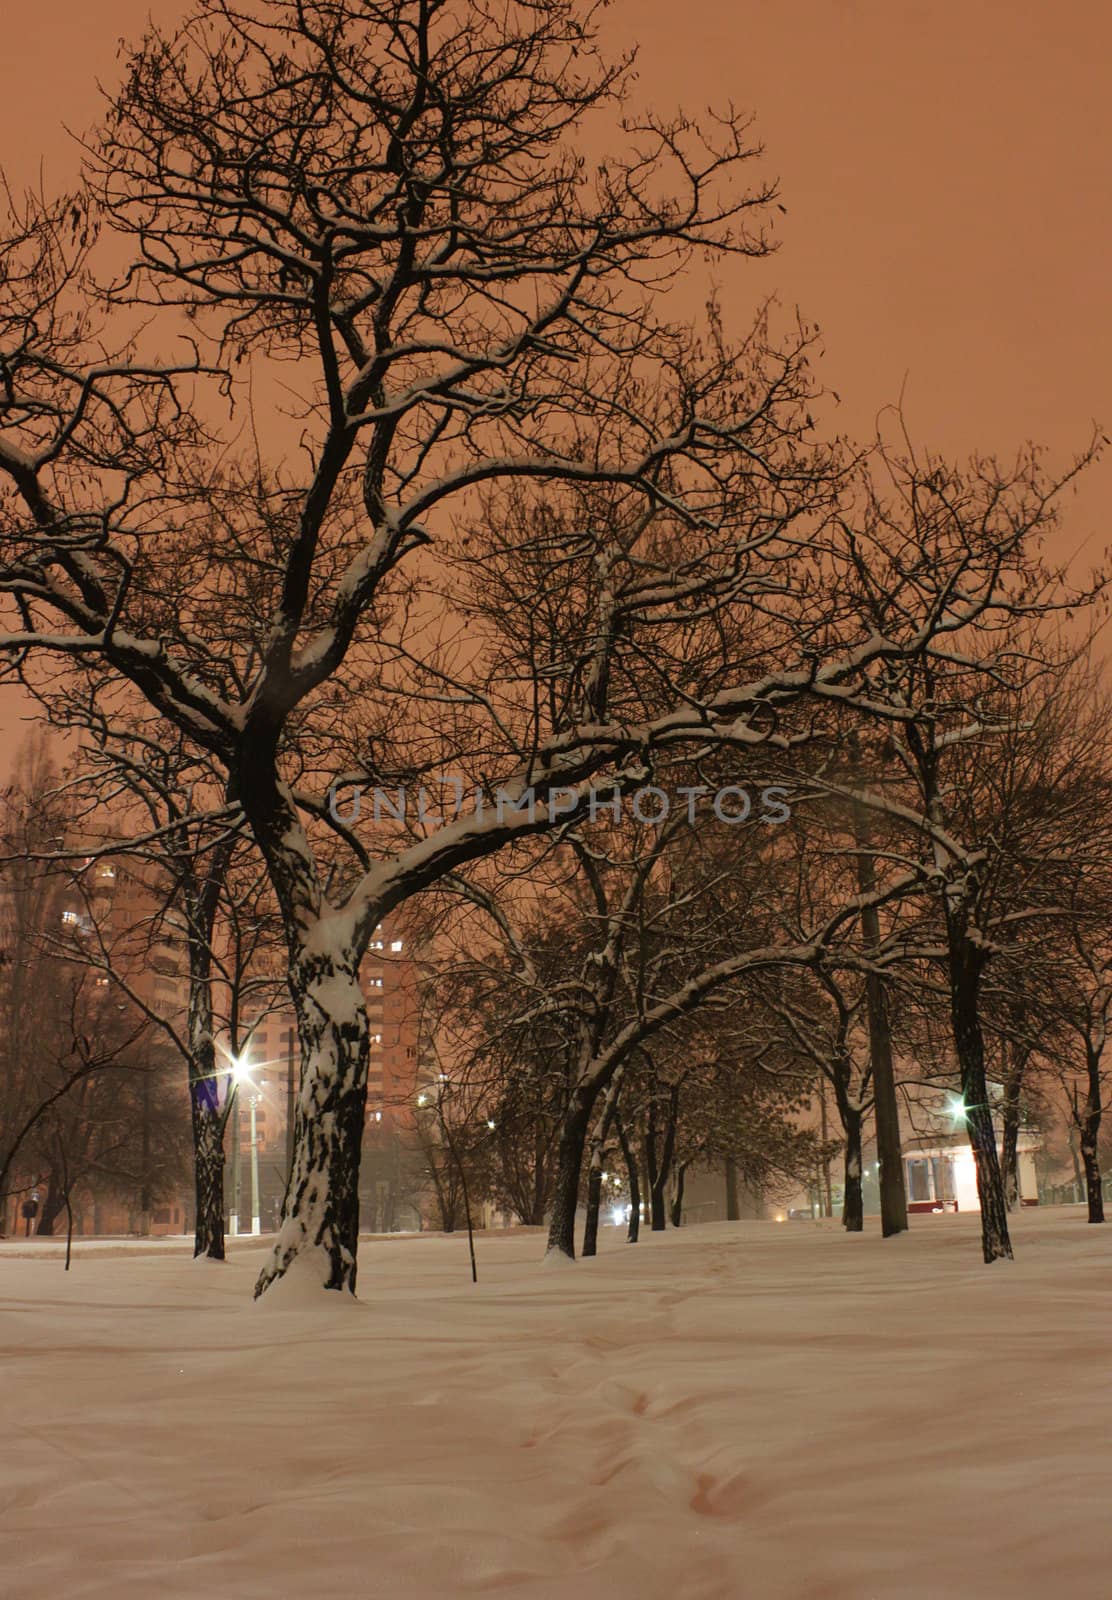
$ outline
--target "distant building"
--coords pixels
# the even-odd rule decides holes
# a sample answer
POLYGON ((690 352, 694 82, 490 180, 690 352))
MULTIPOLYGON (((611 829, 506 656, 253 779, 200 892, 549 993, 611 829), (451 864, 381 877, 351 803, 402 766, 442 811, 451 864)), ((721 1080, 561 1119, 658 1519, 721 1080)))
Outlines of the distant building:
MULTIPOLYGON (((418 1226, 419 1218, 403 1196, 414 1186, 408 1180, 408 1134, 413 1130, 418 1069, 418 964, 407 933, 397 921, 388 921, 376 929, 359 971, 369 1026, 369 1057, 364 1149, 360 1180, 362 1225, 387 1231, 398 1226, 418 1226)), ((255 1123, 259 1172, 261 1226, 264 1232, 276 1226, 286 1186, 290 1119, 300 1075, 300 1052, 296 1020, 285 993, 277 987, 274 1008, 243 1023, 241 1057, 256 1088, 255 1123)), ((226 1142, 229 1216, 238 1158, 242 1218, 250 1217, 250 1092, 244 1087, 238 1116, 230 1124, 226 1142)), ((231 1045, 226 1035, 218 1042, 218 1060, 230 1065, 231 1045)))
MULTIPOLYGON (((125 853, 108 857, 96 853, 119 842, 114 836, 85 833, 63 839, 69 852, 89 850, 84 862, 75 862, 67 879, 59 875, 53 886, 34 889, 44 922, 41 930, 62 970, 80 977, 80 993, 89 997, 89 1016, 118 1000, 121 1010, 128 1005, 124 993, 98 965, 107 965, 122 978, 138 1002, 160 1016, 184 1015, 188 992, 184 945, 175 911, 167 905, 169 881, 152 864, 125 853)), ((178 1171, 153 1162, 148 1174, 137 1176, 134 1203, 123 1202, 94 1171, 76 1182, 71 1196, 75 1235, 142 1233, 156 1235, 179 1233, 185 1228, 191 1199, 178 1171)), ((147 1098, 147 1075, 137 1108, 139 1153, 147 1147, 144 1118, 149 1117, 152 1130, 160 1116, 180 1117, 178 1131, 183 1135, 189 1108, 184 1065, 179 1075, 159 1069, 157 1105, 147 1098)), ((20 1163, 30 1169, 15 1175, 34 1197, 38 1214, 29 1220, 10 1202, 2 1222, 10 1233, 36 1232, 49 1208, 50 1178, 30 1153, 20 1163)), ((151 1035, 152 1049, 161 1042, 151 1035)))
MULTIPOLYGON (((975 1159, 966 1126, 961 1096, 955 1091, 935 1085, 904 1084, 900 1102, 900 1129, 908 1213, 979 1212, 975 1159)), ((1017 1142, 1017 1175, 1021 1203, 1027 1207, 1039 1204, 1036 1158, 1043 1145, 1040 1133, 1022 1125, 1017 1142)), ((864 1214, 879 1215, 880 1205, 875 1139, 871 1115, 865 1130, 862 1183, 864 1214)), ((825 1172, 817 1174, 809 1192, 802 1190, 781 1209, 781 1214, 810 1207, 820 1216, 826 1208, 825 1172)), ((830 1193, 832 1214, 840 1216, 843 1200, 841 1159, 836 1155, 830 1163, 830 1193)), ((1001 1087, 990 1083, 997 1147, 1002 1146, 1001 1087)), ((828 1135, 837 1139, 840 1125, 832 1118, 828 1135)))
MULTIPOLYGON (((903 1111, 901 1131, 908 1213, 980 1210, 974 1153, 966 1131, 963 1102, 955 1092, 932 1089, 921 1090, 903 1111)), ((1017 1173, 1020 1201, 1025 1205, 1039 1204, 1035 1157, 1042 1141, 1033 1130, 1021 1127, 1017 1144, 1017 1173)), ((1001 1093, 999 1086, 990 1085, 990 1096, 998 1103, 1001 1093)), ((999 1115, 995 1118, 998 1149, 1002 1138, 999 1115)))
MULTIPOLYGON (((188 959, 182 915, 170 901, 170 881, 156 866, 125 853, 102 858, 95 853, 114 840, 86 834, 66 841, 68 848, 90 851, 77 883, 63 889, 50 913, 58 922, 58 936, 74 944, 74 957, 107 958, 143 1006, 185 1029, 189 1000, 188 959)), ((364 1227, 419 1226, 421 1222, 410 1196, 415 1190, 408 1136, 413 1131, 418 1067, 418 965, 407 933, 395 919, 376 929, 360 970, 370 1035, 364 1162, 360 1184, 364 1227)), ((256 995, 240 1025, 239 1051, 255 1089, 254 1118, 261 1226, 265 1232, 277 1225, 288 1176, 288 1127, 301 1066, 296 1021, 284 987, 284 950, 270 951, 269 1008, 249 1014, 259 998, 258 973, 253 973, 256 995)), ((193 1227, 193 1192, 187 1183, 153 1205, 147 1217, 114 1200, 84 1196, 74 1204, 77 1234, 182 1233, 193 1227)), ((240 1174, 240 1228, 251 1227, 251 1095, 245 1086, 225 1137, 226 1215, 230 1215, 236 1169, 240 1174)), ((14 1194, 0 1223, 12 1233, 25 1231, 14 1194)), ((230 1073, 232 1050, 227 1032, 217 1036, 217 1067, 230 1073)), ((214 1015, 226 1018, 229 1013, 227 986, 216 986, 214 1015)), ((183 1111, 189 1115, 185 1060, 179 1068, 183 1111)), ((89 981, 95 989, 109 990, 113 978, 93 972, 89 981)))

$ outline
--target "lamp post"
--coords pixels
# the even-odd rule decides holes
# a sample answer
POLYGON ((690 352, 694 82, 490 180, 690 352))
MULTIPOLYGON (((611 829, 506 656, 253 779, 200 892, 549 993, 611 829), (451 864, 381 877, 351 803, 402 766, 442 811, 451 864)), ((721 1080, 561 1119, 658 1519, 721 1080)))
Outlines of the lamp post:
POLYGON ((259 1197, 259 1177, 256 1109, 259 1097, 257 1089, 253 1086, 249 1097, 250 1115, 251 1177, 252 1207, 252 1220, 251 1231, 253 1235, 259 1235, 261 1231, 259 1197))
POLYGON ((232 1203, 230 1221, 230 1233, 234 1236, 239 1235, 242 1212, 241 1199, 241 1161, 239 1107, 239 1090, 246 1085, 249 1095, 252 1198, 251 1233, 260 1234, 257 1120, 258 1089, 251 1078, 249 1065, 238 1055, 231 1055, 229 1061, 232 1102, 232 1203))
POLYGON ((234 1236, 240 1232, 241 1196, 239 1103, 239 1089, 245 1086, 248 1092, 250 1124, 251 1180, 251 1234, 258 1235, 261 1231, 258 1150, 257 1113, 259 1090, 251 1078, 250 1066, 239 1056, 231 1056, 229 1071, 232 1084, 232 1187, 233 1193, 229 1232, 234 1236))
POLYGON ((231 1092, 232 1096, 232 1200, 229 1232, 234 1237, 238 1235, 241 1197, 240 1168, 239 1090, 238 1071, 238 1064, 233 1060, 231 1092))

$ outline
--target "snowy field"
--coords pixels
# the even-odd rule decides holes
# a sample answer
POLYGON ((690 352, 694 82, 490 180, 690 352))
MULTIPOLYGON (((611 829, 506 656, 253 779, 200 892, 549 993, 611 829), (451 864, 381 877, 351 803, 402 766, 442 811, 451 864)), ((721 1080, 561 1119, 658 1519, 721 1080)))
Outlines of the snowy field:
POLYGON ((1088 1228, 1078 1207, 1016 1218, 1017 1263, 980 1265, 974 1216, 918 1218, 904 1239, 848 1238, 834 1225, 717 1224, 649 1239, 631 1250, 608 1228, 600 1261, 545 1267, 534 1235, 479 1237, 479 1286, 469 1283, 465 1238, 367 1242, 360 1255, 361 1302, 306 1308, 249 1303, 260 1245, 242 1240, 226 1266, 190 1262, 173 1244, 97 1251, 79 1243, 68 1277, 54 1246, 0 1245, 0 1347, 4 1369, 0 1592, 8 1600, 442 1600, 481 1595, 562 1600, 1106 1600, 1112 1593, 1112 1228, 1088 1228))

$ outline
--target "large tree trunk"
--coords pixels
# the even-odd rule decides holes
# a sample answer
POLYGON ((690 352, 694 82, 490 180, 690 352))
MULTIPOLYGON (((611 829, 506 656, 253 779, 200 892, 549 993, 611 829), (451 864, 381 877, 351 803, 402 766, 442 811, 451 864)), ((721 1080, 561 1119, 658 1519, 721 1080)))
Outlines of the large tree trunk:
POLYGON ((592 1158, 588 1179, 585 1222, 582 1252, 583 1257, 594 1257, 597 1253, 597 1242, 602 1189, 601 1163, 592 1158))
POLYGON ((204 1256, 217 1260, 225 1260, 224 1181, 224 1113, 221 1108, 212 1025, 210 991, 207 981, 202 985, 191 983, 189 1020, 190 1040, 189 1063, 194 1164, 195 1205, 194 1258, 204 1256))
POLYGON ((645 1142, 646 1164, 649 1180, 650 1211, 652 1231, 665 1231, 667 1226, 667 1188, 674 1156, 678 1117, 679 1085, 673 1085, 669 1093, 663 1141, 658 1152, 657 1141, 658 1132, 655 1103, 650 1101, 645 1142))
POLYGON ((1090 1132, 1088 1122, 1082 1132, 1081 1154, 1083 1162, 1088 1209, 1088 1220, 1090 1224, 1105 1222, 1101 1173, 1097 1153, 1096 1132, 1090 1132))
POLYGON ((1098 1156, 1098 1142, 1102 1116, 1101 1082, 1100 1071, 1101 1052, 1090 1045, 1087 1049, 1087 1094, 1085 1112, 1080 1129, 1080 1150, 1084 1171, 1088 1208, 1088 1220, 1091 1225, 1105 1221, 1102 1182, 1098 1156))
POLYGON ((574 1231, 584 1150, 591 1114, 598 1092, 597 1088, 582 1086, 575 1091, 564 1118, 560 1138, 546 1253, 557 1253, 575 1259, 575 1244, 574 1231))
POLYGON ((844 1165, 844 1195, 842 1220, 845 1230, 855 1232, 863 1231, 862 1132, 863 1114, 860 1108, 849 1100, 848 1096, 839 1096, 839 1110, 845 1134, 844 1165))
POLYGON ((1020 1118, 1020 1080, 1010 1073, 1005 1083, 1002 1111, 1001 1172, 1006 1208, 1010 1212, 1017 1210, 1020 1203, 1018 1165, 1018 1138, 1020 1118))
MULTIPOLYGON (((214 849, 207 876, 199 882, 188 865, 182 875, 189 974, 188 1011, 188 1066, 193 1142, 195 1203, 194 1258, 202 1256, 221 1261, 225 1259, 224 1170, 224 1137, 226 1114, 220 1103, 220 1081, 224 1077, 226 1094, 231 1080, 217 1070, 212 1004, 213 939, 219 900, 236 842, 232 833, 214 849)), ((146 1152, 144 1156, 144 1183, 149 1183, 146 1152)))
POLYGON ((618 1109, 618 1097, 622 1076, 620 1070, 612 1080, 592 1143, 583 1250, 583 1256, 594 1256, 597 1252, 597 1240, 602 1194, 603 1167, 611 1128, 618 1109))
POLYGON ((224 1169, 223 1131, 219 1115, 210 1113, 208 1106, 200 1106, 195 1095, 193 1103, 194 1166, 196 1215, 195 1224, 194 1257, 204 1256, 216 1260, 225 1260, 225 1249, 223 1201, 224 1169))
POLYGON ((293 1164, 284 1201, 280 1228, 270 1258, 256 1283, 256 1298, 289 1270, 294 1261, 310 1259, 324 1289, 355 1291, 359 1221, 359 1168, 365 1120, 369 1042, 367 1014, 358 979, 358 960, 349 951, 347 963, 319 945, 300 953, 291 967, 290 988, 297 1012, 302 1069, 296 1116, 293 1164))
POLYGON ((637 1243, 639 1239, 641 1192, 636 1154, 630 1142, 623 1123, 619 1116, 616 1126, 617 1135, 626 1167, 630 1201, 630 1212, 627 1230, 627 1243, 637 1243))
MULTIPOLYGON (((658 1193, 657 1185, 658 1167, 656 1142, 657 1138, 655 1102, 650 1099, 645 1121, 642 1131, 642 1153, 645 1183, 645 1191, 648 1203, 650 1227, 653 1231, 658 1231, 657 1222, 658 1211, 656 1201, 658 1193)), ((664 1228, 663 1212, 661 1207, 660 1212, 659 1228, 664 1228)))
POLYGON ((665 1231, 667 1226, 666 1201, 666 1194, 665 1183, 659 1176, 653 1183, 650 1194, 650 1205, 651 1231, 665 1231))
MULTIPOLYGON (((212 988, 213 938, 217 908, 233 846, 231 838, 216 849, 207 878, 186 897, 189 974, 189 1070, 193 1141, 195 1202, 194 1256, 225 1260, 224 1170, 224 1137, 227 1109, 221 1109, 212 1012, 212 988)), ((229 1078, 225 1077, 225 1102, 233 1087, 229 1078)))
POLYGON ((986 1264, 1001 1259, 1012 1259, 1006 1204, 984 1067, 984 1045, 979 1016, 979 990, 982 957, 960 933, 950 930, 950 952, 951 1010, 956 1054, 959 1062, 966 1121, 975 1160, 978 1195, 980 1200, 983 1255, 986 1264))
POLYGON ((66 1208, 66 1194, 61 1174, 52 1164, 47 1179, 48 1189, 42 1204, 35 1235, 45 1237, 53 1237, 56 1223, 66 1208))

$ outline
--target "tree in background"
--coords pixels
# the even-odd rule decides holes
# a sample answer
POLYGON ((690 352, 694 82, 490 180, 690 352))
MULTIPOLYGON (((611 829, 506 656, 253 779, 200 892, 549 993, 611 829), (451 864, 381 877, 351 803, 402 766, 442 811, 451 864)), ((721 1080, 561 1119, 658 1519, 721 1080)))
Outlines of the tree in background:
MULTIPOLYGON (((738 340, 663 324, 652 296, 698 253, 761 255, 773 217, 771 185, 747 182, 754 153, 742 117, 627 125, 627 151, 587 168, 579 129, 627 96, 630 63, 601 61, 593 39, 596 9, 542 0, 490 17, 479 4, 362 0, 231 8, 204 0, 177 33, 149 29, 93 143, 88 193, 16 212, 6 231, 0 337, 7 391, 0 428, 2 649, 25 676, 77 661, 105 667, 217 762, 262 854, 281 910, 303 1061, 293 1164, 281 1231, 258 1293, 303 1258, 328 1289, 354 1289, 369 1038, 357 971, 376 924, 406 899, 567 814, 587 815, 599 785, 621 792, 665 771, 670 755, 722 741, 744 750, 782 739, 776 719, 803 699, 903 720, 903 709, 875 691, 888 662, 922 661, 986 619, 1045 598, 1033 549, 1055 487, 1030 463, 1008 475, 947 480, 971 515, 926 515, 909 488, 904 519, 853 507, 843 454, 811 440, 810 328, 775 334, 766 313, 738 340), (334 782, 407 784, 457 767, 482 776, 483 801, 399 849, 353 851, 346 872, 320 849, 326 793, 334 782), (304 725, 309 708, 401 695, 439 719, 410 718, 401 745, 373 744, 343 770, 334 759, 347 742, 304 725), (209 373, 241 424, 250 418, 273 463, 230 463, 214 441, 209 373), (87 283, 94 203, 111 257, 126 240, 136 258, 111 288, 87 283), (262 414, 264 381, 281 362, 283 405, 298 407, 300 455, 285 447, 286 422, 262 414), (460 646, 467 578, 483 583, 499 614, 460 646), (184 312, 200 344, 167 363, 184 312), (491 812, 494 785, 540 807, 491 812), (444 605, 440 619, 420 613, 419 590, 444 605), (750 623, 758 644, 734 654, 750 623)), ((570 1156, 556 1190, 570 1196, 570 1156)))

